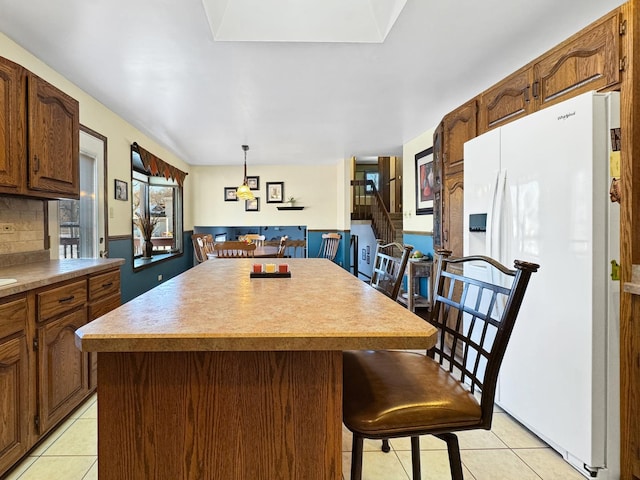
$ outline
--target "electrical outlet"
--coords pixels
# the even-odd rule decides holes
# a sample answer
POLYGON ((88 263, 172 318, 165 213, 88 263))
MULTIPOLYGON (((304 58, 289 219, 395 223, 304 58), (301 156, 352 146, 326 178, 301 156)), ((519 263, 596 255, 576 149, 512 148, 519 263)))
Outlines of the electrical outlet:
POLYGON ((158 278, 158 281, 162 281, 163 277, 162 273, 161 275, 160 273, 157 278, 158 278))
POLYGON ((15 225, 12 223, 0 223, 0 234, 5 234, 14 233, 15 231, 15 225))

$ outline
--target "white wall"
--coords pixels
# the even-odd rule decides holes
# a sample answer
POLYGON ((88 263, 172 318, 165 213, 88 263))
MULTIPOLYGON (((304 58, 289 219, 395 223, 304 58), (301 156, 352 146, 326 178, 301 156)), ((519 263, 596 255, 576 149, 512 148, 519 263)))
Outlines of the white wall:
POLYGON ((416 215, 416 196, 415 155, 420 152, 428 148, 433 146, 433 134, 436 128, 432 128, 403 145, 403 227, 405 231, 426 232, 432 232, 433 228, 433 215, 416 215))
POLYGON ((340 161, 334 165, 310 166, 252 166, 248 155, 247 164, 248 176, 260 176, 260 189, 253 192, 260 200, 260 212, 245 212, 245 201, 228 202, 224 201, 224 187, 237 187, 243 180, 243 168, 240 158, 236 166, 192 166, 190 179, 193 187, 193 213, 194 225, 201 226, 299 225, 306 225, 310 229, 332 229, 341 228, 344 223, 344 162, 340 161), (297 206, 305 206, 304 210, 296 211, 279 211, 276 206, 286 206, 287 204, 266 203, 266 182, 284 182, 284 199, 295 196, 297 206))
MULTIPOLYGON (((131 203, 114 200, 114 178, 125 180, 131 186, 130 145, 136 140, 142 147, 178 168, 189 173, 191 169, 184 159, 178 157, 147 136, 93 98, 11 40, 0 32, 0 55, 24 67, 79 101, 80 123, 108 138, 108 182, 109 232, 110 236, 131 234, 131 203)), ((193 225, 191 206, 192 205, 190 187, 193 177, 188 174, 184 187, 184 230, 190 230, 193 225)), ((83 61, 79 57, 78 62, 83 61)))

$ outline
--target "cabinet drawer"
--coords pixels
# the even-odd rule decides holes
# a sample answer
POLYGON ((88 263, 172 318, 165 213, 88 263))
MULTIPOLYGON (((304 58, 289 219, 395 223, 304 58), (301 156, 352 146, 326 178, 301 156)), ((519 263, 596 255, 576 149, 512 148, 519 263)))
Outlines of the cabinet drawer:
POLYGON ((0 338, 3 338, 26 329, 27 311, 27 302, 26 297, 24 297, 0 304, 0 338))
POLYGON ((101 274, 90 277, 89 282, 89 298, 92 303, 97 300, 120 292, 120 273, 118 269, 117 270, 101 274))
POLYGON ((37 294, 38 316, 38 321, 44 321, 64 312, 71 310, 86 303, 87 299, 87 291, 86 280, 79 281, 55 288, 44 291, 37 294))
POLYGON ((121 305, 121 301, 120 294, 118 293, 110 297, 107 297, 89 305, 89 321, 93 320, 117 308, 121 305))

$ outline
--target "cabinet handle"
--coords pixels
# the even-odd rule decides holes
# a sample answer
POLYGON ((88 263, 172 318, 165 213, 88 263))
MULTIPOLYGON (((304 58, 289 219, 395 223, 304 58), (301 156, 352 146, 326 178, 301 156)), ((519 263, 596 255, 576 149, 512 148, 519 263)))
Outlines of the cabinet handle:
POLYGON ((113 284, 113 282, 109 282, 101 285, 103 286, 101 287, 106 288, 111 287, 113 284))
POLYGON ((73 295, 70 296, 58 299, 59 303, 67 303, 73 300, 76 297, 73 295))
POLYGON ((532 84, 532 94, 534 98, 538 98, 539 94, 539 81, 537 81, 532 84))
POLYGON ((531 88, 527 85, 524 89, 523 94, 524 92, 524 99, 526 103, 529 103, 530 100, 529 95, 529 88, 531 88))
POLYGON ((39 171, 39 159, 37 155, 34 155, 34 173, 40 172, 39 171))

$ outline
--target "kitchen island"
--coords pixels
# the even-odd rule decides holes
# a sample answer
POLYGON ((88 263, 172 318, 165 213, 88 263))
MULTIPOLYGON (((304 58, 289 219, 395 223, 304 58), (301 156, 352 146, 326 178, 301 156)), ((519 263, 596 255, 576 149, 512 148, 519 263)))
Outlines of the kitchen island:
POLYGON ((100 480, 131 478, 177 479, 341 479, 342 350, 356 349, 426 349, 435 343, 435 329, 420 318, 326 259, 273 259, 273 263, 289 263, 292 278, 249 278, 254 259, 212 259, 170 280, 76 331, 76 344, 84 351, 99 352, 98 391, 98 468, 100 480))

